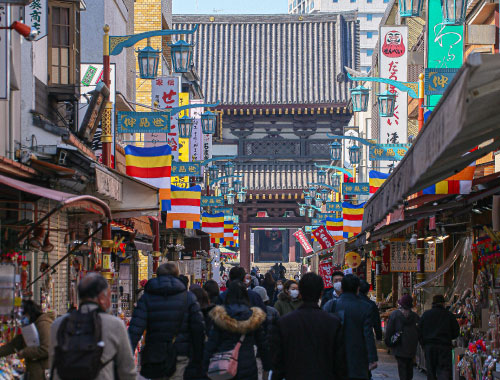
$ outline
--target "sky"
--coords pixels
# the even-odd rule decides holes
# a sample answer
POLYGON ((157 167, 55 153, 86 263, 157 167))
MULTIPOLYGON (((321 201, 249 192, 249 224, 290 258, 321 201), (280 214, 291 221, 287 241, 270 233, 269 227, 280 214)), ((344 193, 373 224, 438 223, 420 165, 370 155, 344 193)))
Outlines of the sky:
POLYGON ((173 0, 173 13, 176 14, 270 14, 287 13, 288 0, 173 0))

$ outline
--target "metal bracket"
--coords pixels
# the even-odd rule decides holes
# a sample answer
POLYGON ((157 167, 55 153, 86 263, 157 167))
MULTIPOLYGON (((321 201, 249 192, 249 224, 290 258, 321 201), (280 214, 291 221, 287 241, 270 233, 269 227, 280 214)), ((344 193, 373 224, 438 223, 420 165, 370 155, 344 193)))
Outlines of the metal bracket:
POLYGON ((327 137, 333 139, 341 139, 354 140, 360 142, 365 145, 370 146, 374 146, 379 145, 362 138, 353 136, 335 135, 331 135, 327 133, 327 137))
POLYGON ((419 98, 417 94, 418 92, 418 82, 401 82, 389 79, 376 77, 353 77, 347 72, 346 74, 350 80, 360 82, 375 82, 388 84, 393 86, 399 90, 405 92, 407 92, 410 97, 417 99, 419 98))
POLYGON ((336 170, 340 171, 345 174, 349 177, 353 178, 353 174, 346 169, 337 166, 323 165, 319 165, 315 163, 315 167, 322 169, 329 169, 336 170))
POLYGON ((321 186, 329 189, 333 191, 339 191, 336 188, 327 184, 321 183, 308 183, 308 186, 321 186))
POLYGON ((211 181, 211 185, 213 185, 225 179, 234 178, 240 178, 244 176, 242 175, 234 175, 232 176, 225 176, 215 179, 211 181))

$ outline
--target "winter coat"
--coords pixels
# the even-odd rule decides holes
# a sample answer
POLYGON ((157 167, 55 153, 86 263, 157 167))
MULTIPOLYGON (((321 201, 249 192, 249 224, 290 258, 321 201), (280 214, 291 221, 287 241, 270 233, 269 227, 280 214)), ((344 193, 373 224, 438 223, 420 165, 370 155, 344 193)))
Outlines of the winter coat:
MULTIPOLYGON (((145 346, 141 352, 141 363, 161 362, 166 356, 167 343, 172 341, 176 332, 175 346, 177 355, 190 357, 196 363, 201 363, 205 334, 204 319, 195 295, 187 291, 185 286, 179 278, 169 275, 162 275, 148 281, 145 287, 145 293, 138 302, 137 306, 134 310, 128 331, 131 345, 134 351, 142 335, 146 330, 145 346), (182 320, 179 330, 180 317, 182 320)), ((160 372, 157 377, 163 377, 160 372)))
POLYGON ((375 333, 375 336, 377 340, 382 340, 383 335, 382 332, 382 328, 380 314, 377 304, 367 296, 363 294, 360 294, 359 296, 361 300, 365 301, 366 303, 370 305, 371 308, 372 322, 375 333))
POLYGON ((292 299, 289 295, 284 292, 281 292, 278 296, 278 301, 274 304, 274 308, 278 311, 281 317, 299 308, 303 303, 301 299, 300 298, 294 299, 292 299))
POLYGON ((271 335, 273 327, 279 319, 280 317, 279 313, 274 307, 266 305, 267 312, 266 315, 266 334, 269 341, 271 336, 271 335))
POLYGON ((386 332, 385 342, 387 346, 391 346, 391 337, 398 332, 402 332, 401 341, 395 346, 390 348, 395 357, 408 358, 414 358, 416 354, 418 343, 418 330, 419 316, 414 312, 410 310, 404 311, 400 310, 396 310, 391 313, 388 322, 386 332))
POLYGON ((441 306, 433 305, 432 309, 426 311, 422 316, 419 325, 419 339, 422 346, 431 345, 445 346, 452 347, 452 340, 458 338, 460 331, 456 316, 441 306))
POLYGON ((335 292, 334 288, 329 288, 324 291, 321 301, 320 307, 323 308, 325 304, 329 301, 333 299, 338 299, 341 297, 335 292))
POLYGON ((337 380, 344 379, 346 374, 345 359, 345 346, 342 333, 342 328, 339 318, 323 311, 314 303, 304 303, 301 307, 279 319, 273 329, 271 345, 273 368, 273 380, 302 380, 306 379, 317 380, 337 380))
POLYGON ((346 356, 348 371, 348 377, 356 379, 369 379, 369 364, 378 361, 377 353, 373 331, 371 311, 370 306, 356 295, 352 293, 343 293, 336 303, 335 313, 341 320, 343 324, 343 332, 348 342, 346 345, 346 356))
POLYGON ((17 335, 8 343, 0 347, 0 357, 7 356, 13 354, 17 351, 19 357, 24 358, 26 362, 26 369, 30 380, 45 380, 45 370, 49 368, 49 356, 50 328, 55 318, 55 314, 51 312, 40 314, 34 323, 39 335, 40 345, 36 346, 27 347, 21 334, 17 335))
POLYGON ((269 300, 273 300, 275 291, 275 286, 274 284, 270 284, 265 282, 264 281, 262 286, 265 288, 265 289, 269 298, 269 300))
POLYGON ((244 380, 257 380, 257 367, 254 346, 258 347, 258 354, 262 361, 264 370, 270 370, 270 362, 268 349, 263 324, 266 318, 266 314, 258 307, 254 307, 250 308, 244 305, 233 304, 224 306, 218 306, 213 309, 210 314, 214 322, 214 326, 210 332, 205 348, 203 363, 204 372, 208 371, 209 363, 210 359, 215 353, 233 350, 243 333, 245 338, 240 348, 238 360, 238 368, 236 377, 233 379, 244 380))
MULTIPOLYGON (((257 293, 250 289, 248 289, 248 294, 250 301, 251 306, 259 307, 262 311, 266 312, 266 308, 264 303, 261 298, 257 293)), ((219 305, 224 305, 225 299, 227 294, 227 290, 220 294, 219 299, 217 303, 219 305)))
MULTIPOLYGON (((113 380, 117 379, 124 380, 135 380, 137 376, 135 363, 132 351, 129 342, 126 328, 124 322, 120 319, 109 314, 103 312, 98 314, 101 321, 101 337, 104 344, 103 352, 101 358, 101 363, 108 363, 101 370, 95 380, 113 380)), ((55 320, 51 327, 50 338, 50 360, 51 368, 54 361, 55 355, 55 348, 57 345, 57 336, 58 330, 63 320, 70 315, 66 314, 55 320)), ((86 303, 80 306, 80 312, 87 313, 96 310, 99 306, 94 303, 86 303)), ((54 380, 59 380, 56 369, 54 375, 54 380)))

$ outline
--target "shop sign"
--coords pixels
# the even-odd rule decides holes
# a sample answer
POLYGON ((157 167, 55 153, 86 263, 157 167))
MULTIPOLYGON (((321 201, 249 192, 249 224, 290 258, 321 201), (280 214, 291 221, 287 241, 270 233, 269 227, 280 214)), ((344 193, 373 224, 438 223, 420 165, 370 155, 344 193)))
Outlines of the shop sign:
POLYGON ((342 212, 343 208, 342 207, 342 202, 326 202, 326 211, 329 212, 342 212))
POLYGON ((332 248, 335 244, 335 242, 324 226, 319 226, 319 227, 312 232, 312 233, 317 240, 320 245, 321 245, 322 249, 332 248))
POLYGON ((368 195, 369 193, 369 187, 370 189, 369 183, 343 183, 342 186, 342 193, 345 195, 368 195))
POLYGON ((379 144, 375 146, 370 146, 369 151, 369 161, 400 161, 405 155, 411 145, 409 144, 379 144))
POLYGON ((13 313, 15 301, 16 277, 16 268, 14 264, 8 263, 0 263, 0 315, 9 315, 9 316, 13 313))
POLYGON ((201 279, 202 279, 202 269, 201 260, 193 260, 193 272, 194 278, 198 280, 201 279))
POLYGON ((312 218, 312 225, 318 225, 316 226, 323 225, 326 223, 326 219, 329 217, 333 217, 334 216, 330 213, 318 213, 316 217, 314 218, 312 218))
POLYGON ((361 256, 356 252, 353 251, 351 252, 346 253, 345 258, 345 264, 350 268, 356 268, 360 266, 361 262, 361 256))
POLYGON ((96 185, 96 192, 99 194, 117 201, 120 202, 122 201, 122 181, 111 174, 100 169, 101 168, 95 167, 96 185))
POLYGON ((220 213, 220 212, 224 213, 224 216, 227 217, 231 217, 234 215, 234 211, 233 208, 225 207, 214 207, 214 213, 220 213))
MULTIPOLYGON (((103 63, 82 63, 80 66, 80 71, 81 75, 80 82, 80 94, 87 94, 95 90, 98 83, 102 81, 103 77, 103 63)), ((109 102, 115 103, 115 97, 116 81, 115 76, 116 70, 116 66, 113 62, 110 66, 110 76, 111 82, 109 90, 110 91, 109 98, 109 102)), ((88 102, 87 98, 83 96, 80 96, 79 103, 83 104, 87 104, 88 102)))
MULTIPOLYGON (((9 86, 8 79, 8 65, 9 61, 8 36, 9 31, 6 29, 0 29, 0 99, 8 99, 8 90, 9 86)), ((0 4, 0 27, 8 28, 7 11, 7 6, 0 4)))
MULTIPOLYGON (((200 108, 194 108, 190 109, 190 115, 193 119, 192 134, 191 138, 189 139, 189 143, 190 149, 189 149, 191 161, 203 161, 203 136, 201 122, 201 116, 204 110, 201 106, 200 108)), ((195 104, 200 102, 200 100, 192 100, 191 103, 195 104)))
MULTIPOLYGON (((390 266, 391 272, 418 272, 418 262, 416 253, 410 249, 410 245, 405 241, 394 241, 390 243, 390 266)), ((425 261, 425 272, 436 272, 436 259, 435 250, 431 251, 430 246, 424 257, 425 261)))
POLYGON ((201 199, 201 207, 218 206, 224 206, 224 197, 222 196, 217 196, 219 197, 213 196, 202 196, 201 199))
POLYGON ((302 230, 297 230, 293 235, 299 242, 303 248, 307 255, 308 254, 312 252, 313 252, 312 246, 302 230))
POLYGON ((47 35, 47 17, 48 11, 47 4, 47 0, 33 0, 30 4, 25 7, 25 24, 37 30, 38 34, 35 40, 38 40, 43 37, 47 35))
MULTIPOLYGON (((401 82, 407 82, 408 50, 408 26, 381 26, 380 31, 381 40, 380 47, 380 77, 401 82)), ((387 85, 387 90, 396 95, 396 101, 393 117, 380 117, 380 143, 398 142, 407 143, 407 121, 408 97, 407 93, 399 90, 391 85, 387 85)), ((384 85, 381 85, 382 91, 384 91, 384 85)))
POLYGON ((328 261, 324 261, 319 264, 318 272, 321 277, 322 277, 324 284, 324 288, 327 289, 333 288, 333 281, 332 277, 333 271, 333 265, 332 263, 329 259, 328 261))
POLYGON ((186 176, 201 177, 201 166, 200 162, 177 162, 173 161, 172 164, 171 176, 186 176))
POLYGON ((170 112, 137 112, 125 111, 117 113, 118 123, 118 133, 167 133, 170 123, 170 112))
POLYGON ((431 69, 427 68, 425 70, 425 95, 443 95, 447 87, 452 81, 455 75, 459 69, 457 68, 452 69, 446 68, 435 68, 431 69))

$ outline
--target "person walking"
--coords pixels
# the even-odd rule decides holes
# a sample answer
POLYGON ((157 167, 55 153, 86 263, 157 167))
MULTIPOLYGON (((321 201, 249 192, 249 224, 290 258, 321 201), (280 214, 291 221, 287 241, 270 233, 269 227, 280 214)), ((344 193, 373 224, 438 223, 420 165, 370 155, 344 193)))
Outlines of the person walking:
POLYGON ((378 359, 373 330, 371 308, 368 304, 360 299, 357 294, 359 290, 360 280, 356 275, 348 274, 342 280, 342 294, 336 303, 335 313, 340 319, 343 325, 343 330, 346 341, 346 357, 348 378, 351 380, 356 379, 370 379, 370 371, 376 368, 378 359))
POLYGON ((49 367, 49 352, 50 328, 56 316, 52 312, 44 313, 39 305, 30 300, 22 301, 22 324, 26 326, 33 323, 39 337, 39 344, 35 346, 27 346, 22 334, 18 334, 9 342, 0 347, 0 357, 4 357, 9 355, 16 354, 20 358, 25 360, 26 366, 26 374, 25 378, 28 380, 46 380, 45 372, 49 367))
POLYGON ((135 349, 145 330, 145 345, 141 352, 141 375, 149 379, 183 379, 185 369, 190 359, 199 366, 201 362, 205 335, 204 322, 200 307, 194 294, 187 291, 186 287, 179 277, 179 271, 175 263, 168 262, 159 266, 156 272, 157 277, 150 279, 145 287, 145 292, 133 312, 128 331, 131 347, 135 349))
POLYGON ((264 277, 263 283, 262 285, 265 289, 270 300, 273 300, 274 296, 276 282, 274 280, 271 273, 267 272, 264 277))
POLYGON ((379 309, 376 303, 368 297, 368 294, 370 289, 370 285, 366 281, 361 279, 360 282, 359 297, 368 304, 369 304, 371 308, 372 322, 375 334, 376 340, 382 340, 383 335, 382 331, 382 327, 379 309))
POLYGON ((80 301, 79 309, 66 314, 56 319, 51 326, 50 337, 49 358, 51 370, 51 380, 78 380, 82 379, 109 380, 117 379, 124 380, 135 380, 137 376, 134 359, 129 342, 125 325, 122 320, 107 313, 111 306, 111 290, 107 280, 98 273, 88 273, 80 282, 78 286, 78 293, 80 301), (96 362, 101 364, 96 366, 96 362))
POLYGON ((423 313, 419 325, 419 339, 425 353, 425 360, 428 380, 448 380, 452 378, 452 340, 456 339, 459 335, 460 331, 458 323, 454 315, 445 308, 445 300, 443 295, 434 295, 432 303, 432 308, 423 313))
POLYGON ((276 306, 275 305, 278 299, 279 294, 284 290, 284 285, 282 280, 277 280, 275 283, 275 288, 273 296, 271 303, 272 306, 276 306))
POLYGON ((258 354, 262 361, 265 372, 270 371, 270 360, 263 325, 266 319, 266 315, 259 307, 251 307, 249 295, 244 284, 240 281, 232 281, 229 286, 223 306, 217 306, 209 313, 214 322, 214 328, 210 331, 203 358, 204 373, 208 372, 210 360, 214 354, 234 349, 238 341, 242 341, 239 352, 237 374, 233 379, 242 380, 258 380, 258 375, 254 346, 257 346, 258 354))
POLYGON ((413 376, 413 365, 417 350, 418 342, 418 330, 419 316, 411 310, 413 306, 413 298, 409 295, 405 295, 398 301, 399 309, 392 312, 389 318, 386 331, 385 343, 390 348, 398 363, 399 380, 412 380, 413 376))
POLYGON ((266 307, 266 312, 267 322, 266 324, 267 330, 266 332, 269 339, 272 327, 280 317, 279 313, 274 307, 270 306, 270 300, 267 293, 265 287, 258 286, 253 289, 262 299, 266 307))
POLYGON ((273 368, 272 375, 272 380, 302 380, 306 379, 323 380, 335 380, 344 379, 346 373, 344 345, 341 322, 338 317, 321 310, 318 305, 324 285, 321 277, 314 273, 306 273, 299 282, 299 289, 302 296, 303 304, 296 310, 289 313, 277 321, 272 334, 271 348, 273 368))
POLYGON ((342 293, 341 282, 345 274, 341 271, 333 271, 332 276, 333 288, 327 289, 324 292, 321 300, 321 304, 320 307, 323 308, 326 303, 330 300, 332 299, 336 300, 340 298, 340 296, 342 293))
MULTIPOLYGON (((229 273, 229 279, 228 284, 235 281, 239 281, 243 283, 247 289, 250 301, 251 306, 255 306, 260 307, 262 311, 266 312, 266 308, 262 300, 253 290, 249 288, 251 281, 247 282, 245 281, 246 277, 246 273, 244 267, 232 267, 229 273)), ((225 304, 225 298, 227 294, 227 290, 220 294, 217 304, 221 305, 225 304)))
POLYGON ((207 280, 203 286, 203 288, 208 294, 210 301, 210 303, 214 305, 216 304, 220 294, 220 291, 218 283, 214 280, 207 280))
POLYGON ((299 308, 303 303, 301 299, 298 284, 295 280, 288 280, 284 285, 283 291, 278 296, 278 301, 273 305, 279 313, 281 317, 299 308))

